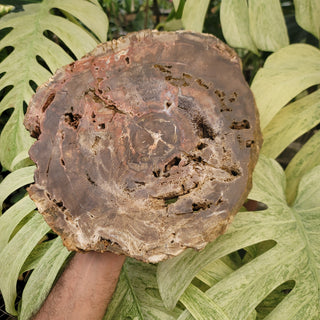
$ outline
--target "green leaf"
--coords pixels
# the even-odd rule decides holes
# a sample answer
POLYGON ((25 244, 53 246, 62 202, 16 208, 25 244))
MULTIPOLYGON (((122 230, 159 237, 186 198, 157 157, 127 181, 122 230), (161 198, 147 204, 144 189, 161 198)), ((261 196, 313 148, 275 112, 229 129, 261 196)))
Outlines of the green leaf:
POLYGON ((197 278, 208 285, 208 286, 212 286, 219 281, 230 274, 235 270, 226 264, 220 259, 219 259, 212 262, 207 265, 197 274, 197 278))
POLYGON ((32 270, 36 268, 43 257, 50 248, 52 244, 55 240, 51 240, 49 241, 45 241, 38 244, 32 251, 24 263, 20 271, 20 274, 23 274, 25 272, 32 270))
POLYGON ((9 241, 12 233, 23 218, 24 218, 35 209, 35 205, 31 199, 27 196, 22 199, 9 208, 0 218, 0 254, 4 247, 9 241))
POLYGON ((173 0, 173 4, 176 11, 177 11, 180 3, 180 0, 173 0))
POLYGON ((33 166, 29 166, 31 167, 27 167, 19 169, 11 173, 7 176, 5 178, 0 184, 0 209, 2 208, 4 200, 13 192, 21 187, 22 187, 33 182, 34 180, 33 176, 34 174, 35 167, 33 166))
POLYGON ((313 34, 316 38, 320 39, 320 2, 317 0, 294 0, 295 12, 297 23, 304 29, 313 34))
POLYGON ((98 42, 97 37, 101 41, 106 41, 108 22, 107 18, 99 5, 83 0, 70 0, 66 1, 58 0, 45 0, 40 3, 23 5, 23 11, 10 13, 0 19, 0 29, 13 28, 0 42, 0 50, 6 47, 11 47, 15 49, 0 63, 0 72, 4 74, 0 81, 0 90, 9 86, 13 86, 0 103, 0 114, 7 109, 14 108, 13 112, 2 132, 0 138, 0 161, 5 168, 11 171, 17 168, 18 163, 12 164, 16 156, 29 149, 34 141, 23 125, 24 114, 23 110, 24 104, 28 104, 33 92, 29 83, 32 81, 39 85, 46 81, 58 68, 73 61, 71 57, 60 45, 44 36, 48 30, 64 42, 70 52, 79 58, 96 46, 98 42), (79 19, 87 28, 79 24, 75 24, 62 17, 51 14, 52 8, 57 8, 79 19), (46 63, 51 72, 37 62, 39 57, 46 63))
POLYGON ((309 87, 320 83, 320 52, 317 48, 304 44, 294 44, 280 50, 273 54, 267 59, 263 68, 259 70, 254 79, 251 88, 254 94, 260 114, 260 118, 261 128, 264 129, 279 110, 301 92, 309 87))
POLYGON ((0 5, 0 16, 2 16, 8 13, 14 9, 14 6, 10 5, 0 5))
POLYGON ((275 158, 292 142, 297 138, 317 125, 320 121, 320 90, 317 91, 294 102, 279 111, 277 115, 266 127, 263 131, 264 142, 261 151, 263 154, 269 157, 275 158))
MULTIPOLYGON (((230 319, 219 306, 204 293, 199 289, 191 284, 183 294, 180 299, 180 300, 196 320, 230 320, 230 319)), ((187 319, 183 314, 178 320, 187 319)), ((185 312, 183 313, 187 315, 189 313, 185 312)))
POLYGON ((221 4, 220 13, 220 18, 223 34, 225 38, 229 45, 233 47, 240 48, 245 48, 257 54, 259 53, 254 43, 250 34, 249 25, 249 13, 247 4, 247 0, 222 0, 221 4))
POLYGON ((229 318, 238 320, 247 319, 254 311, 255 307, 276 288, 290 280, 295 281, 295 287, 277 307, 268 315, 268 319, 278 320, 297 319, 318 319, 320 314, 319 297, 320 233, 320 191, 318 182, 320 178, 320 166, 315 167, 312 171, 302 178, 297 198, 293 207, 288 206, 285 198, 286 178, 282 169, 276 161, 261 156, 253 175, 253 189, 248 197, 264 203, 269 207, 265 210, 254 212, 240 212, 235 218, 226 233, 210 244, 202 252, 196 252, 189 250, 174 258, 159 264, 158 271, 158 281, 160 293, 167 307, 173 307, 197 274, 205 265, 219 258, 242 248, 268 240, 272 240, 276 242, 275 246, 252 260, 215 284, 206 293, 207 297, 213 300, 229 318))
POLYGON ((37 214, 23 226, 15 236, 11 240, 0 253, 0 289, 5 302, 7 312, 14 315, 18 314, 15 308, 15 300, 17 296, 16 289, 16 283, 20 273, 20 271, 26 259, 32 251, 33 249, 42 238, 50 229, 49 227, 40 214, 37 214))
POLYGON ((23 320, 27 320, 38 311, 44 301, 49 293, 51 288, 61 269, 66 262, 66 261, 71 254, 63 245, 60 236, 52 241, 52 243, 49 248, 38 262, 36 267, 28 280, 23 292, 22 298, 21 309, 19 319, 23 320))
POLYGON ((260 50, 267 51, 276 51, 283 47, 289 45, 289 40, 286 26, 284 18, 279 0, 249 0, 249 14, 250 32, 255 44, 260 50))
POLYGON ((287 178, 287 186, 288 186, 286 190, 287 200, 289 204, 292 204, 296 196, 298 185, 302 177, 308 172, 316 166, 320 164, 319 150, 320 150, 320 131, 318 131, 308 140, 290 162, 285 171, 287 178))
POLYGON ((118 281, 117 288, 109 305, 104 319, 131 319, 172 320, 176 319, 181 311, 180 309, 176 308, 172 311, 167 311, 164 306, 159 293, 156 278, 156 266, 151 264, 146 264, 127 257, 118 281))
POLYGON ((184 27, 185 30, 193 31, 198 32, 202 32, 204 22, 208 7, 210 1, 208 0, 199 0, 195 3, 194 1, 186 1, 183 11, 182 16, 182 23, 184 27))

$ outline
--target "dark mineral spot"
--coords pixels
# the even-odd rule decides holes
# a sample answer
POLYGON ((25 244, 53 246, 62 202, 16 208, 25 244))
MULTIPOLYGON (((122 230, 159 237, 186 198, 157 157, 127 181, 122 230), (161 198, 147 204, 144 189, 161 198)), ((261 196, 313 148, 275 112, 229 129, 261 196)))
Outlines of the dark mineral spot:
POLYGON ((171 108, 169 107, 173 104, 169 101, 166 102, 166 107, 169 108, 171 108))
POLYGON ((60 162, 62 166, 65 166, 65 163, 63 159, 61 157, 60 162))
POLYGON ((75 129, 77 129, 79 125, 80 119, 83 117, 79 114, 73 113, 66 113, 65 116, 65 121, 67 124, 75 129))
POLYGON ((131 58, 127 57, 126 56, 125 61, 127 64, 130 64, 130 59, 131 58))
POLYGON ((51 93, 48 97, 46 101, 42 107, 42 112, 45 112, 46 110, 50 105, 53 101, 55 97, 55 93, 51 93))
POLYGON ((250 124, 248 120, 244 120, 240 121, 233 121, 230 127, 231 129, 235 130, 250 129, 250 124))

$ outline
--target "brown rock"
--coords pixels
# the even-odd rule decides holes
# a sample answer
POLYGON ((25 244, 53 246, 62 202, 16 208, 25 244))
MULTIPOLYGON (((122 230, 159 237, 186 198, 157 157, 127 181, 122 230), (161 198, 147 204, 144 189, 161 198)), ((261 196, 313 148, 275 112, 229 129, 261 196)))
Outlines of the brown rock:
POLYGON ((48 223, 62 238, 66 247, 71 250, 82 250, 109 251, 120 253, 148 262, 157 262, 178 254, 188 247, 200 249, 225 231, 226 227, 245 200, 251 187, 251 174, 256 163, 262 139, 259 127, 258 115, 253 96, 242 75, 239 59, 233 50, 213 36, 188 32, 166 32, 142 31, 111 42, 102 44, 84 58, 60 69, 47 83, 39 87, 28 108, 25 120, 26 127, 38 140, 30 150, 30 156, 36 163, 35 184, 30 187, 29 194, 48 223))

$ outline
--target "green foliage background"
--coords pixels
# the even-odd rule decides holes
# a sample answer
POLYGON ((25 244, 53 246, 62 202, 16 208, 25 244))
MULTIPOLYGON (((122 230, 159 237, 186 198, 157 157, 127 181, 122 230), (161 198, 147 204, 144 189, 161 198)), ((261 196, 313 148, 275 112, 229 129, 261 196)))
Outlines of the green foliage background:
POLYGON ((33 142, 22 123, 26 106, 37 86, 46 81, 59 67, 81 57, 101 42, 129 31, 150 27, 156 22, 159 29, 170 30, 182 29, 211 32, 222 38, 237 50, 243 61, 243 70, 255 96, 261 119, 264 141, 259 162, 254 172, 253 185, 249 198, 258 201, 262 210, 253 211, 241 210, 226 232, 199 253, 189 249, 177 257, 156 265, 148 265, 129 258, 125 262, 115 294, 104 319, 249 319, 320 319, 320 151, 320 132, 315 130, 320 121, 320 50, 314 44, 319 43, 320 29, 320 2, 316 0, 294 0, 294 6, 285 7, 290 1, 268 0, 224 0, 218 1, 200 0, 195 2, 190 0, 159 1, 160 7, 167 15, 164 20, 148 1, 132 0, 45 0, 40 1, 2 1, 0 8, 0 130, 0 159, 2 168, 0 188, 0 207, 3 212, 0 216, 0 288, 7 312, 21 319, 29 319, 40 307, 71 254, 63 246, 60 239, 51 231, 26 194, 25 187, 33 181, 34 166, 28 157, 27 151, 33 142), (315 133, 295 155, 284 170, 276 160, 297 138, 311 131, 315 133), (17 279, 24 279, 22 297, 17 298, 17 279), (294 16, 301 29, 289 24, 294 16))

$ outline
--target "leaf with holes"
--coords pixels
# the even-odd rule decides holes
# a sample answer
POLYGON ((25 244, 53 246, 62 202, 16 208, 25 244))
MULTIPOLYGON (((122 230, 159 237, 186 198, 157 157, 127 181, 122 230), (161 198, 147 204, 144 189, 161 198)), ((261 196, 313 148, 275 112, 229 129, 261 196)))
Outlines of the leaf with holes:
POLYGON ((264 130, 264 143, 261 152, 267 156, 275 158, 292 142, 300 136, 314 127, 320 122, 320 90, 318 90, 313 93, 302 98, 288 105, 280 110, 272 121, 268 124, 264 130))
POLYGON ((146 264, 138 261, 131 258, 127 258, 122 270, 117 287, 116 291, 111 302, 108 307, 104 320, 119 319, 136 319, 175 320, 182 310, 175 308, 171 311, 166 310, 160 296, 156 280, 156 266, 151 264, 146 264))
POLYGON ((23 125, 24 111, 24 105, 28 103, 33 93, 32 86, 39 85, 45 81, 61 66, 70 63, 74 58, 79 58, 96 46, 98 42, 106 40, 108 21, 106 16, 96 1, 76 0, 65 1, 61 0, 45 0, 40 3, 23 5, 23 11, 10 13, 0 19, 0 29, 7 33, 0 42, 0 50, 6 50, 11 52, 0 64, 0 72, 2 76, 0 80, 0 89, 5 95, 0 104, 0 114, 6 110, 12 113, 0 136, 0 161, 5 168, 11 171, 23 165, 26 155, 25 151, 29 149, 34 140, 29 136, 23 125))
POLYGON ((187 251, 172 259, 159 264, 158 271, 158 281, 160 292, 165 304, 169 309, 173 308, 182 295, 186 308, 179 319, 190 319, 188 308, 190 303, 190 312, 194 315, 192 296, 194 301, 199 297, 202 302, 209 298, 214 301, 210 308, 217 304, 216 311, 220 318, 243 320, 254 312, 256 307, 279 286, 292 280, 295 284, 293 290, 268 314, 268 319, 319 319, 320 312, 319 299, 320 232, 318 227, 320 223, 320 192, 318 186, 320 175, 320 166, 315 167, 301 179, 296 199, 290 208, 287 203, 285 195, 286 179, 284 172, 277 162, 262 155, 254 173, 254 185, 249 197, 266 204, 268 208, 262 211, 248 212, 239 212, 226 233, 210 244, 201 252, 187 251), (193 288, 188 287, 192 280, 205 265, 232 252, 268 240, 272 240, 276 242, 274 246, 211 286, 206 292, 206 298, 198 292, 193 293, 193 288), (187 296, 183 295, 186 289, 188 290, 187 296))
POLYGON ((312 86, 320 83, 320 52, 317 48, 304 44, 294 44, 281 49, 273 54, 267 59, 263 68, 259 70, 254 79, 251 88, 254 94, 260 114, 260 118, 261 128, 264 129, 279 111, 283 107, 301 92, 306 89, 312 86))
POLYGON ((287 198, 288 203, 291 204, 294 200, 296 196, 298 185, 302 177, 310 170, 316 166, 320 165, 320 161, 319 152, 314 152, 320 150, 320 131, 317 131, 308 141, 294 157, 290 162, 286 169, 287 184, 291 188, 287 188, 286 192, 287 198))
MULTIPOLYGON (((32 275, 29 279, 23 293, 21 308, 19 319, 29 319, 32 314, 37 310, 44 300, 49 291, 61 268, 70 254, 63 246, 60 237, 50 241, 43 241, 47 238, 46 234, 50 229, 42 218, 40 214, 35 211, 35 205, 29 197, 25 196, 20 200, 6 210, 0 217, 0 290, 3 296, 6 306, 7 313, 16 314, 15 306, 15 302, 17 295, 16 290, 18 278, 22 273, 34 269, 32 275)), ((33 180, 34 166, 19 169, 9 174, 5 178, 0 184, 0 208, 5 207, 9 198, 24 186, 30 184, 33 180)))
MULTIPOLYGON (((33 314, 37 312, 49 293, 52 286, 61 268, 66 262, 71 253, 63 246, 61 238, 58 237, 51 241, 51 244, 48 250, 44 250, 43 255, 37 261, 36 266, 32 265, 34 269, 24 289, 22 297, 21 310, 19 316, 20 320, 29 320, 33 314)), ((43 244, 48 244, 48 241, 43 244)))
POLYGON ((15 300, 17 296, 16 285, 21 270, 27 258, 37 244, 45 235, 50 229, 40 214, 36 214, 27 222, 2 250, 0 254, 0 268, 1 272, 0 277, 0 287, 5 303, 7 312, 14 315, 18 314, 15 308, 15 300))

